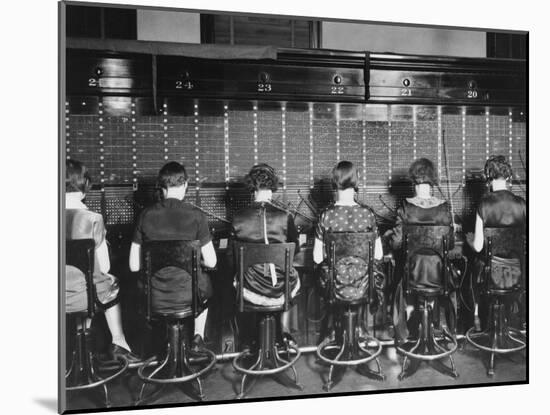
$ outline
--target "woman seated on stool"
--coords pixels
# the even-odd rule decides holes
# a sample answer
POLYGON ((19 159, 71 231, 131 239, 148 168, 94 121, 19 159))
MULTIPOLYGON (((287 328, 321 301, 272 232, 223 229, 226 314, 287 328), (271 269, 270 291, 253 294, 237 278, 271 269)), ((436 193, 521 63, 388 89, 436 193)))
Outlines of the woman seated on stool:
MULTIPOLYGON (((228 248, 228 263, 233 264, 233 241, 267 244, 294 242, 296 244, 295 253, 299 251, 298 235, 292 215, 271 203, 273 193, 278 189, 278 178, 274 169, 266 164, 256 164, 250 171, 246 177, 247 186, 254 194, 254 200, 250 206, 240 210, 234 215, 230 241, 228 248)), ((245 301, 256 305, 273 306, 282 305, 284 301, 283 287, 284 283, 284 271, 276 266, 257 264, 245 269, 243 293, 245 301)), ((291 299, 296 296, 300 288, 300 282, 297 271, 291 266, 289 279, 291 299)), ((289 341, 294 341, 290 335, 289 318, 289 312, 283 312, 281 318, 281 328, 283 338, 289 341)), ((241 328, 241 332, 250 335, 250 331, 255 331, 255 327, 248 327, 249 331, 241 328)), ((243 316, 241 316, 241 326, 248 325, 252 323, 243 321, 243 316)), ((252 338, 247 339, 241 339, 244 343, 253 342, 252 338)))
MULTIPOLYGON (((333 185, 337 190, 336 202, 321 214, 315 231, 315 238, 313 250, 313 259, 316 264, 322 264, 325 259, 325 237, 327 232, 372 232, 377 233, 377 226, 374 214, 370 207, 357 203, 355 199, 357 188, 357 173, 353 163, 346 161, 341 161, 334 168, 332 172, 333 185)), ((349 278, 349 284, 345 285, 335 280, 336 296, 345 300, 354 300, 366 297, 369 282, 367 277, 360 280, 349 278)), ((382 291, 384 275, 376 270, 374 283, 377 290, 377 296, 383 295, 382 291)), ((374 248, 374 260, 381 260, 383 256, 381 238, 377 235, 374 248)), ((320 283, 323 290, 327 287, 328 269, 326 265, 321 268, 321 278, 320 283)))
MULTIPOLYGON (((162 167, 158 175, 158 184, 162 191, 161 200, 143 211, 139 217, 131 246, 129 262, 130 269, 135 272, 139 271, 141 266, 141 245, 146 241, 195 240, 200 241, 202 262, 208 268, 216 267, 217 259, 209 230, 206 216, 198 209, 184 201, 188 184, 188 177, 184 166, 176 162, 169 162, 162 167)), ((191 275, 186 271, 178 267, 168 266, 158 271, 153 277, 151 288, 152 309, 157 312, 170 313, 175 313, 189 307, 192 303, 192 284, 191 275)), ((203 346, 203 342, 208 309, 206 308, 195 320, 195 337, 193 341, 196 346, 203 346)), ((211 283, 208 275, 199 270, 198 287, 200 297, 205 303, 212 293, 211 283)))
MULTIPOLYGON (((484 227, 513 227, 526 226, 526 203, 524 199, 514 194, 509 190, 509 183, 513 176, 511 167, 504 156, 492 156, 486 162, 484 170, 486 179, 491 191, 482 198, 478 207, 476 217, 475 234, 469 233, 465 236, 469 244, 476 252, 481 252, 484 245, 484 227)), ((485 264, 483 257, 479 254, 474 262, 473 285, 478 285, 482 283, 483 272, 485 264)), ((486 304, 478 298, 482 288, 472 290, 476 299, 476 319, 475 323, 478 329, 480 324, 477 320, 477 304, 481 305, 479 315, 483 327, 487 315, 486 304)), ((517 278, 513 278, 509 281, 503 280, 502 288, 506 288, 517 283, 517 278)), ((517 267, 521 266, 517 261, 507 260, 508 265, 517 267)), ((503 261, 507 261, 501 258, 494 258, 503 261)))
MULTIPOLYGON (((436 183, 436 176, 433 163, 424 157, 413 162, 409 169, 409 177, 414 185, 415 197, 405 199, 397 211, 396 227, 386 234, 389 243, 394 250, 400 250, 403 240, 403 225, 432 225, 451 226, 452 221, 449 203, 432 195, 433 187, 436 183)), ((411 268, 410 278, 415 286, 438 287, 442 286, 440 271, 442 258, 432 252, 418 252, 413 259, 415 263, 411 268)), ((405 297, 401 281, 397 287, 394 303, 393 319, 396 339, 400 344, 408 338, 407 321, 413 308, 405 297)), ((456 320, 456 295, 454 294, 452 277, 448 284, 452 292, 450 296, 450 304, 446 304, 447 324, 452 334, 455 330, 456 320)))
MULTIPOLYGON (((91 239, 95 240, 94 271, 93 278, 97 295, 98 305, 104 312, 107 324, 112 336, 112 341, 107 358, 112 361, 121 356, 125 357, 130 363, 135 363, 140 361, 139 357, 132 353, 130 347, 126 341, 122 326, 121 310, 118 298, 119 288, 117 279, 113 275, 109 274, 110 262, 103 217, 99 214, 88 210, 87 206, 82 202, 91 186, 91 180, 85 165, 75 160, 66 160, 66 192, 65 197, 66 207, 66 240, 81 239, 91 239)), ((66 313, 84 311, 88 308, 85 276, 80 270, 72 266, 66 266, 66 313)))

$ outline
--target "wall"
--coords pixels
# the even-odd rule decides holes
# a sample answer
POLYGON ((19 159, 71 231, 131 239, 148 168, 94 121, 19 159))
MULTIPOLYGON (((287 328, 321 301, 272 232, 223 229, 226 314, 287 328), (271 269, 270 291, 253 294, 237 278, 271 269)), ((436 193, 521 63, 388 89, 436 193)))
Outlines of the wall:
POLYGON ((469 57, 486 57, 486 33, 482 31, 469 31, 381 25, 333 22, 322 22, 322 48, 380 52, 388 52, 410 54, 443 55, 469 57))
POLYGON ((167 11, 143 10, 139 9, 137 11, 137 40, 162 41, 190 43, 200 43, 200 13, 192 13, 167 11))

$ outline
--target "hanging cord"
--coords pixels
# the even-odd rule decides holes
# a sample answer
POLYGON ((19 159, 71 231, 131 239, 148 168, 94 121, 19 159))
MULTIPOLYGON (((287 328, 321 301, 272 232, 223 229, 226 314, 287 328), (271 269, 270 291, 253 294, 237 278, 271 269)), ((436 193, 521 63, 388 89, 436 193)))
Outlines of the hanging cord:
POLYGON ((226 223, 231 224, 231 221, 228 220, 217 215, 206 210, 191 202, 187 202, 187 203, 196 208, 202 212, 221 221, 226 223))
POLYGON ((451 182, 449 170, 448 151, 445 138, 445 128, 442 131, 442 143, 444 151, 445 159, 445 164, 447 188, 451 211, 451 220, 454 230, 455 226, 455 220, 454 218, 455 216, 453 199, 453 195, 451 195, 451 182))
MULTIPOLYGON (((473 311, 468 305, 465 300, 462 291, 462 286, 464 282, 468 268, 468 261, 467 257, 463 257, 464 263, 464 268, 463 273, 460 280, 458 288, 459 294, 461 301, 469 312, 473 311)), ((472 297, 473 299, 473 289, 474 288, 470 287, 472 297)))
POLYGON ((311 217, 292 208, 280 202, 276 199, 273 199, 270 201, 265 202, 267 203, 275 208, 292 215, 294 215, 294 218, 298 215, 304 218, 310 222, 315 224, 316 220, 316 219, 311 217))
MULTIPOLYGON (((526 167, 522 154, 521 150, 518 150, 518 153, 524 172, 526 178, 528 174, 526 167)), ((526 189, 525 189, 518 180, 518 185, 523 192, 526 193, 526 189)))

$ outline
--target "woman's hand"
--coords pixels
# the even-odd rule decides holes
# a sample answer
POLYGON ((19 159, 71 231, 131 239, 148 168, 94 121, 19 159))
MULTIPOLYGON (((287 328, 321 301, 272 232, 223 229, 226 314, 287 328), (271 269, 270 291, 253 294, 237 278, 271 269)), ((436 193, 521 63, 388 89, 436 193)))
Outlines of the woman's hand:
POLYGON ((465 235, 467 243, 472 247, 473 247, 475 236, 473 232, 469 232, 465 235))

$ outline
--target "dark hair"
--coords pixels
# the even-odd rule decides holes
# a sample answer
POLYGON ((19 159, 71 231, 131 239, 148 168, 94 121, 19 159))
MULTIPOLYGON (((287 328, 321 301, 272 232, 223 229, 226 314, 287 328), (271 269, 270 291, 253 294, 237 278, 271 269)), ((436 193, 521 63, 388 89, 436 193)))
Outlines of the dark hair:
POLYGON ((184 166, 177 162, 169 162, 163 166, 160 170, 158 174, 158 185, 160 188, 167 189, 171 187, 178 187, 182 185, 187 182, 188 178, 186 171, 184 166))
POLYGON ((420 184, 426 184, 435 185, 437 182, 437 178, 434 166, 430 160, 426 158, 419 158, 412 163, 409 169, 409 178, 415 185, 420 184))
POLYGON ((496 179, 509 179, 513 177, 512 169, 505 156, 499 155, 495 156, 492 156, 486 161, 484 169, 485 176, 487 181, 490 181, 496 179))
POLYGON ((357 181, 358 183, 357 173, 355 167, 353 163, 348 161, 341 161, 332 169, 332 175, 333 183, 338 190, 344 190, 349 188, 353 188, 357 191, 357 181))
POLYGON ((275 192, 278 187, 279 181, 275 171, 272 167, 265 163, 261 163, 253 166, 247 175, 245 180, 248 187, 250 191, 256 191, 262 189, 269 189, 275 192))
POLYGON ((72 159, 68 159, 70 160, 66 160, 66 182, 65 192, 81 192, 85 195, 91 187, 91 179, 86 167, 80 162, 72 159))

